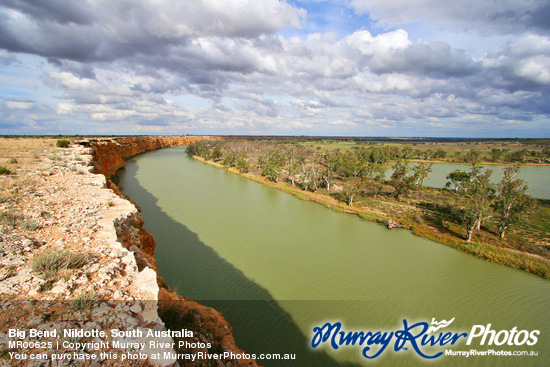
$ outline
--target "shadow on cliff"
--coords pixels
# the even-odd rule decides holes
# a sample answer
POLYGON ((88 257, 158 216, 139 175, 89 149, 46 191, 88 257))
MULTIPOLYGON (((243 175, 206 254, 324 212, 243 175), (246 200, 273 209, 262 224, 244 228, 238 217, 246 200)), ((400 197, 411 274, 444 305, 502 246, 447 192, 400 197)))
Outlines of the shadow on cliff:
MULTIPOLYGON (((233 335, 238 347, 248 353, 257 355, 264 353, 296 354, 296 361, 280 361, 258 360, 258 364, 268 367, 283 366, 353 367, 358 365, 338 362, 320 350, 313 350, 309 347, 310 343, 293 321, 291 315, 281 308, 268 291, 249 279, 244 274, 218 255, 214 250, 202 242, 197 235, 182 224, 172 219, 157 206, 157 199, 140 186, 136 178, 137 166, 133 164, 128 164, 117 173, 122 185, 121 190, 137 202, 143 210, 141 214, 145 220, 144 228, 150 231, 156 239, 155 257, 159 273, 167 283, 181 295, 213 308, 222 313, 233 329, 233 335)), ((307 303, 311 307, 320 307, 313 301, 294 301, 307 303)))

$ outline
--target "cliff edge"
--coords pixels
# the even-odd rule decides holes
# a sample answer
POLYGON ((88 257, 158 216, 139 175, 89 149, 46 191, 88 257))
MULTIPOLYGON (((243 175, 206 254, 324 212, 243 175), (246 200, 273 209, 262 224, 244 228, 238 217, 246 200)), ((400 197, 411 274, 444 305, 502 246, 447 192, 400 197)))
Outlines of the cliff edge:
POLYGON ((153 254, 155 245, 153 236, 142 229, 143 220, 134 204, 116 194, 118 190, 105 175, 111 175, 124 164, 126 158, 151 150, 171 146, 188 144, 193 139, 206 139, 210 137, 134 137, 85 141, 66 148, 55 148, 55 139, 0 139, 0 165, 7 165, 9 173, 0 177, 0 366, 221 366, 257 366, 254 360, 224 358, 224 354, 245 355, 236 347, 229 324, 214 310, 187 300, 164 288, 156 272, 153 254), (205 356, 204 360, 188 360, 189 355, 205 356))

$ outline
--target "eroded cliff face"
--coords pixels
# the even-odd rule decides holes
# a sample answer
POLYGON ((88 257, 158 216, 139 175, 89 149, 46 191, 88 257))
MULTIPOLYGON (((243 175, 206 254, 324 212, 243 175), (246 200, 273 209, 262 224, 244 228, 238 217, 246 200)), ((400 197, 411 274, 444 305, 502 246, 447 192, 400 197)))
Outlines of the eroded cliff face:
MULTIPOLYGON (((143 249, 151 248, 150 238, 140 231, 142 220, 135 206, 108 189, 105 176, 93 173, 91 148, 74 145, 66 149, 54 148, 55 141, 43 150, 36 150, 31 156, 25 153, 27 148, 19 149, 17 140, 4 140, 0 143, 8 147, 11 155, 16 157, 11 174, 0 177, 0 193, 3 199, 0 204, 0 304, 0 365, 19 366, 35 365, 29 358, 33 353, 45 356, 44 365, 77 365, 76 359, 89 361, 93 358, 98 366, 177 366, 176 358, 172 356, 153 360, 153 355, 160 351, 155 348, 118 348, 125 339, 110 334, 110 330, 126 331, 139 330, 144 335, 153 330, 166 330, 163 321, 159 318, 157 273, 143 249), (89 335, 74 339, 86 347, 73 349, 55 346, 64 341, 64 330, 82 331, 89 335), (40 339, 44 344, 38 344, 29 331, 35 329, 57 333, 40 339), (15 339, 9 335, 9 329, 20 330, 25 336, 18 338, 22 345, 9 346, 15 339), (121 357, 141 352, 145 357, 120 364, 121 357), (98 339, 91 335, 96 331, 103 331, 105 335, 98 339), (99 340, 106 343, 96 348, 93 343, 99 340), (120 357, 101 357, 101 353, 120 357)), ((138 337, 135 342, 148 343, 147 337, 138 337)), ((37 145, 43 141, 34 141, 37 145)))
POLYGON ((109 178, 116 173, 116 171, 125 165, 125 160, 131 157, 145 152, 168 147, 177 146, 183 146, 201 140, 220 140, 220 137, 202 136, 140 136, 138 137, 126 137, 107 139, 88 139, 79 143, 83 145, 92 147, 93 151, 93 160, 95 168, 95 173, 99 173, 104 175, 109 178))
MULTIPOLYGON (((159 287, 155 298, 158 306, 158 313, 165 322, 167 329, 178 330, 183 328, 194 331, 194 336, 190 338, 174 338, 176 351, 182 355, 197 354, 201 352, 207 354, 229 354, 229 357, 221 357, 209 360, 190 361, 183 358, 177 358, 181 365, 190 366, 258 366, 254 360, 241 357, 246 354, 236 346, 231 327, 222 315, 215 310, 184 298, 174 292, 167 289, 160 277, 156 274, 156 280, 159 287), (231 355, 240 357, 234 359, 231 355)), ((166 147, 186 145, 199 140, 216 140, 221 138, 205 136, 191 136, 171 137, 130 137, 111 139, 88 140, 79 143, 92 149, 94 172, 107 176, 106 185, 116 193, 122 196, 118 188, 108 179, 120 168, 124 166, 126 159, 145 152, 166 147)), ((134 206, 135 211, 115 220, 114 224, 118 240, 125 248, 133 252, 138 270, 143 272, 150 268, 156 270, 154 258, 155 241, 152 235, 142 228, 144 223, 142 218, 133 204, 125 200, 129 204, 134 206)))

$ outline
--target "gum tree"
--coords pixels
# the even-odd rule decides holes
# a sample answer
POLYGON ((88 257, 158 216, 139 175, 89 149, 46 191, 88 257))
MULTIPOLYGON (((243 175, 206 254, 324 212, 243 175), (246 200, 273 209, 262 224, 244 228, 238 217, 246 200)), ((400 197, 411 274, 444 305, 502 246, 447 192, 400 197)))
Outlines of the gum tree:
POLYGON ((446 188, 448 188, 452 185, 454 186, 455 192, 459 192, 464 186, 467 181, 468 181, 470 176, 467 172, 463 171, 457 169, 446 176, 446 178, 448 181, 446 184, 446 188))
POLYGON ((289 178, 291 181, 292 186, 295 186, 295 176, 299 173, 300 165, 304 166, 303 165, 305 162, 305 158, 304 147, 297 145, 291 145, 288 149, 286 154, 287 156, 286 160, 287 164, 286 167, 289 178))
POLYGON ((410 168, 407 162, 402 161, 398 161, 391 176, 389 183, 395 190, 395 198, 399 201, 401 197, 407 194, 410 190, 414 182, 414 177, 409 174, 410 168))
POLYGON ((498 196, 495 205, 500 218, 499 223, 499 236, 504 239, 507 228, 519 219, 521 215, 529 211, 532 207, 534 203, 533 199, 526 194, 528 187, 524 180, 516 178, 520 170, 520 166, 509 166, 504 169, 503 176, 497 187, 498 191, 498 196))
POLYGON ((455 212, 460 222, 467 231, 466 239, 469 243, 472 238, 474 231, 480 229, 482 223, 493 215, 492 205, 495 197, 495 190, 490 181, 492 174, 492 170, 487 170, 483 173, 478 166, 473 165, 472 170, 469 174, 469 179, 465 181, 458 191, 459 196, 456 207, 455 212))
POLYGON ((419 187, 423 185, 424 181, 428 178, 429 174, 432 170, 433 163, 429 163, 421 162, 416 165, 413 169, 413 173, 414 185, 419 187))
POLYGON ((325 183, 326 189, 327 187, 327 192, 330 192, 330 186, 332 182, 334 176, 339 166, 340 162, 339 152, 336 149, 335 151, 326 153, 323 155, 321 163, 325 168, 322 172, 321 176, 325 183))
POLYGON ((339 194, 341 200, 346 202, 349 206, 353 206, 353 202, 355 198, 361 191, 361 183, 359 182, 354 182, 350 184, 345 186, 344 187, 343 189, 339 194))
POLYGON ((276 148, 271 149, 265 154, 259 158, 259 162, 263 176, 274 182, 278 182, 279 178, 281 174, 281 168, 284 164, 284 157, 282 153, 276 148))

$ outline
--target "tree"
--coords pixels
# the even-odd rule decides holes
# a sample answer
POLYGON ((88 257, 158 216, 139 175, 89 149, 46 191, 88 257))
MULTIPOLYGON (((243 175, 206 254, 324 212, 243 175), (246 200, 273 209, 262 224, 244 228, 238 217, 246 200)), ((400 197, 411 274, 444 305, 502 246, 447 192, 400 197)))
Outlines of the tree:
POLYGON ((548 147, 543 148, 541 151, 536 153, 536 157, 537 157, 539 163, 545 163, 550 155, 550 147, 546 146, 548 147))
POLYGON ((526 212, 533 206, 534 200, 526 194, 528 187, 524 180, 516 178, 520 170, 520 166, 509 166, 504 169, 502 180, 498 183, 498 197, 495 205, 500 217, 499 226, 499 237, 504 238, 506 230, 510 225, 518 220, 521 214, 526 212))
POLYGON ((480 153, 479 151, 471 150, 466 153, 464 158, 467 163, 475 163, 479 161, 480 153))
POLYGON ((300 175, 300 186, 303 190, 307 190, 316 191, 318 187, 320 178, 319 171, 318 167, 315 165, 307 166, 303 163, 300 175))
POLYGON ((446 157, 447 153, 446 151, 440 148, 438 148, 435 153, 435 158, 437 158, 441 159, 446 157))
POLYGON ((384 180, 385 177, 384 172, 381 166, 377 164, 373 163, 369 163, 369 164, 362 165, 358 177, 360 177, 362 182, 365 178, 372 180, 380 181, 384 180))
POLYGON ((339 164, 339 151, 336 150, 332 152, 325 153, 322 158, 322 164, 325 168, 322 173, 322 178, 325 182, 326 187, 328 192, 330 191, 330 185, 335 173, 338 168, 339 164))
POLYGON ((347 152, 340 156, 340 161, 338 167, 338 174, 344 177, 358 177, 360 173, 361 169, 361 165, 366 164, 365 162, 359 160, 356 154, 357 153, 347 152))
POLYGON ((421 159, 423 159, 430 160, 436 156, 436 150, 432 149, 428 149, 423 151, 422 151, 421 155, 421 159))
POLYGON ((358 195, 361 190, 361 184, 358 182, 354 182, 349 185, 346 185, 343 189, 339 194, 341 200, 346 202, 349 206, 353 206, 353 202, 355 197, 358 195))
POLYGON ((225 150, 223 162, 224 166, 227 168, 235 167, 244 173, 248 172, 249 165, 246 159, 247 155, 245 149, 229 148, 225 150))
POLYGON ((188 145, 186 148, 186 154, 190 157, 192 157, 197 154, 197 142, 189 144, 188 145))
POLYGON ((382 188, 382 182, 385 177, 384 172, 380 165, 374 164, 372 163, 365 166, 361 176, 361 185, 366 181, 365 192, 369 195, 375 198, 378 194, 382 188))
POLYGON ((408 159, 411 158, 414 152, 414 151, 411 147, 405 146, 407 147, 403 147, 400 151, 400 157, 404 159, 408 159))
POLYGON ((271 149, 265 154, 259 157, 259 163, 262 171, 262 175, 270 180, 270 181, 277 182, 281 174, 281 168, 284 164, 284 157, 280 150, 276 148, 271 149))
POLYGON ((524 163, 530 154, 530 152, 526 149, 520 149, 522 150, 517 150, 512 152, 509 156, 509 160, 512 162, 519 162, 524 163))
POLYGON ((493 212, 492 205, 495 195, 495 191, 493 186, 490 181, 492 174, 492 170, 487 170, 483 173, 478 166, 473 165, 472 170, 469 174, 469 179, 465 181, 459 190, 460 195, 455 208, 455 212, 460 222, 467 231, 466 240, 470 242, 474 231, 480 229, 482 222, 491 217, 493 212))
POLYGON ((186 153, 190 156, 192 156, 196 155, 200 156, 207 161, 210 157, 211 151, 211 143, 207 141, 203 140, 201 141, 195 142, 188 145, 186 149, 186 153))
POLYGON ((389 183, 395 190, 395 198, 399 201, 401 196, 405 195, 409 192, 412 187, 414 181, 414 177, 409 174, 410 169, 408 163, 403 161, 398 161, 391 176, 389 183))
POLYGON ((391 159, 396 158, 398 158, 400 153, 399 148, 394 146, 384 146, 384 153, 386 156, 387 157, 391 159))
POLYGON ((295 186, 295 177, 297 173, 298 175, 300 164, 304 164, 305 160, 304 148, 301 146, 290 146, 287 152, 287 164, 286 169, 287 167, 287 172, 291 181, 292 186, 295 186))
POLYGON ((223 164, 226 168, 230 168, 236 165, 237 160, 238 158, 238 154, 236 150, 230 148, 225 151, 224 157, 223 164))
POLYGON ((454 185, 454 188, 456 192, 463 188, 464 184, 468 181, 470 176, 467 172, 463 171, 457 169, 446 176, 446 179, 449 180, 446 184, 446 188, 448 188, 452 185, 454 185))
POLYGON ((433 163, 429 163, 429 164, 422 162, 416 165, 413 169, 413 175, 414 185, 417 186, 422 186, 424 181, 428 178, 429 174, 432 170, 433 163))
POLYGON ((388 157, 385 150, 380 148, 371 148, 370 153, 370 157, 369 161, 372 163, 380 164, 384 164, 388 161, 388 157))
POLYGON ((222 156, 223 155, 222 150, 219 144, 216 144, 212 150, 211 155, 211 159, 215 161, 220 159, 222 156))
POLYGON ((354 151, 354 154, 357 159, 358 160, 362 162, 369 162, 370 160, 371 155, 370 150, 363 146, 358 149, 354 151))
POLYGON ((494 148, 491 151, 490 156, 491 154, 491 160, 492 162, 496 162, 500 160, 504 152, 502 149, 494 148))
POLYGON ((243 173, 247 173, 249 170, 249 164, 246 159, 246 152, 242 151, 239 155, 237 160, 236 167, 237 168, 243 173))

